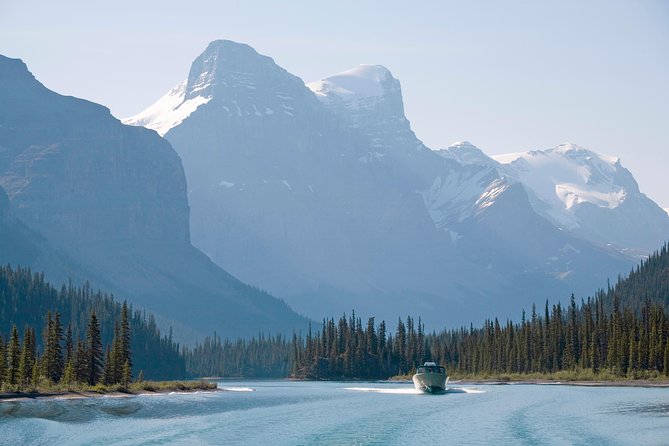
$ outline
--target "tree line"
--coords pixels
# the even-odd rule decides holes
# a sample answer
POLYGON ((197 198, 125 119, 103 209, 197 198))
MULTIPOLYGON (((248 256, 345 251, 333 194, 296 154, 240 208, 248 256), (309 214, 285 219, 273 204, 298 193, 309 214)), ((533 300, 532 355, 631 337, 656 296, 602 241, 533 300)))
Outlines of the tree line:
POLYGON ((173 379, 185 376, 286 377, 317 379, 382 379, 411 372, 424 361, 434 361, 446 366, 450 372, 458 375, 547 374, 563 371, 587 371, 595 376, 603 372, 621 377, 669 376, 669 252, 666 246, 643 262, 624 279, 578 304, 573 294, 568 305, 546 303, 540 311, 534 306, 528 316, 523 310, 520 321, 488 319, 479 327, 472 326, 427 334, 421 319, 399 319, 393 333, 383 320, 378 325, 373 317, 364 321, 354 313, 324 320, 318 330, 286 337, 259 335, 251 339, 223 340, 215 334, 190 349, 183 349, 168 336, 161 336, 153 318, 114 301, 112 296, 92 291, 88 284, 78 288, 70 284, 57 290, 46 282, 41 274, 32 274, 29 269, 0 267, 0 333, 10 333, 0 340, 0 371, 3 381, 12 385, 36 374, 57 383, 65 377, 81 382, 121 382, 130 375, 132 367, 150 371, 152 379, 173 379), (91 341, 97 323, 100 341, 91 341), (64 336, 61 318, 69 321, 64 336), (21 339, 18 327, 27 326, 21 339))
POLYGON ((374 318, 368 318, 365 324, 353 311, 350 317, 324 319, 319 331, 293 335, 292 339, 259 337, 251 340, 233 342, 210 339, 187 353, 189 371, 194 374, 229 376, 278 376, 285 372, 284 376, 312 379, 379 379, 408 374, 425 361, 434 361, 446 366, 451 373, 463 376, 499 376, 503 374, 549 374, 562 371, 586 371, 596 376, 603 372, 620 377, 640 377, 669 376, 669 253, 666 244, 662 249, 645 260, 625 279, 619 279, 617 284, 578 304, 573 294, 566 308, 560 303, 549 305, 548 300, 539 312, 534 305, 528 316, 523 310, 520 322, 489 319, 480 327, 465 327, 426 334, 421 320, 416 321, 410 317, 398 320, 393 334, 383 321, 376 325, 374 318), (262 362, 264 367, 257 369, 255 365, 262 362), (266 369, 273 374, 262 375, 266 369))
MULTIPOLYGON (((90 329, 91 315, 95 314, 99 326, 103 360, 105 362, 107 354, 104 346, 110 345, 109 355, 114 355, 114 340, 119 338, 116 321, 125 321, 127 332, 133 332, 129 341, 132 358, 131 364, 137 372, 141 370, 147 379, 161 380, 168 379, 181 379, 187 377, 185 362, 180 345, 173 340, 171 333, 162 335, 152 314, 132 309, 131 305, 116 301, 112 295, 98 291, 94 291, 88 283, 78 287, 70 283, 56 288, 46 281, 42 273, 34 273, 28 268, 0 266, 0 331, 5 343, 11 344, 13 325, 17 327, 18 334, 23 333, 22 342, 27 338, 24 327, 28 327, 37 334, 48 332, 50 327, 61 326, 62 342, 62 351, 65 357, 70 349, 76 354, 79 349, 78 340, 86 341, 90 329), (67 324, 55 322, 56 315, 67 324)), ((38 353, 47 349, 46 337, 30 335, 32 340, 27 345, 38 353)), ((63 361, 63 373, 68 362, 63 361)))
POLYGON ((187 352, 189 370, 195 375, 220 376, 273 377, 288 376, 305 379, 381 379, 412 373, 416 367, 426 361, 433 361, 446 366, 449 373, 461 376, 500 376, 506 374, 549 374, 562 371, 587 371, 595 376, 604 371, 616 376, 631 378, 669 376, 669 319, 663 306, 646 301, 639 314, 628 307, 622 308, 616 297, 610 315, 605 311, 604 298, 589 299, 577 306, 574 296, 566 309, 560 303, 550 306, 547 302, 541 315, 533 308, 528 318, 524 313, 519 324, 512 321, 486 320, 481 328, 471 327, 426 334, 422 322, 409 318, 398 320, 394 333, 388 333, 385 321, 376 325, 373 316, 364 323, 355 313, 335 319, 324 320, 321 329, 305 336, 294 334, 292 339, 262 337, 234 342, 211 339, 187 352))
POLYGON ((106 354, 103 350, 100 324, 94 310, 90 315, 85 339, 73 339, 70 323, 64 333, 60 313, 48 312, 45 318, 46 322, 42 335, 43 351, 38 351, 35 327, 25 326, 21 340, 17 326, 13 325, 6 343, 0 335, 0 388, 17 391, 61 385, 65 386, 106 384, 107 385, 120 384, 126 389, 132 379, 132 357, 130 347, 131 338, 128 305, 123 302, 120 322, 115 323, 112 343, 106 347, 106 354))
POLYGON ((288 361, 291 345, 282 334, 266 337, 262 334, 251 339, 223 340, 214 333, 214 337, 206 337, 204 341, 191 349, 184 349, 184 353, 187 369, 191 376, 200 377, 212 377, 216 376, 231 377, 267 377, 282 378, 291 374, 288 361))

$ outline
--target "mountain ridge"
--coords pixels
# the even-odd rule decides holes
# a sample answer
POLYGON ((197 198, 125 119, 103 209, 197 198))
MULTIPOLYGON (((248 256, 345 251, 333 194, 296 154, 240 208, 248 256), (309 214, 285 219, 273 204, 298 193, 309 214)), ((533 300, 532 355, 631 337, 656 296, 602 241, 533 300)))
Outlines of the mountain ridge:
MULTIPOLYGON (((215 261, 243 279, 279 294, 297 309, 314 317, 350 309, 391 319, 400 314, 427 314, 428 323, 460 323, 478 318, 484 306, 528 306, 540 293, 555 299, 574 291, 584 295, 608 277, 630 269, 631 257, 555 226, 532 205, 537 194, 509 176, 502 165, 466 142, 451 154, 433 152, 418 139, 404 113, 400 82, 384 66, 364 65, 306 84, 274 63, 270 69, 261 63, 272 60, 256 53, 254 62, 238 55, 230 41, 220 51, 228 51, 216 73, 226 79, 203 105, 164 134, 182 157, 188 183, 193 242, 215 261), (253 110, 276 99, 277 93, 290 98, 289 113, 257 116, 253 110), (243 76, 225 77, 226 71, 239 73, 238 66, 244 66, 243 76), (535 223, 531 232, 519 216, 535 223), (522 240, 529 233, 536 234, 537 240, 522 240), (231 108, 233 96, 239 108, 231 108), (380 304, 386 313, 376 311, 380 304)), ((208 71, 200 63, 211 50, 207 48, 190 67, 189 78, 198 79, 208 71)))
MULTIPOLYGON (((164 327, 171 324, 182 339, 193 340, 213 331, 234 336, 250 336, 262 331, 290 333, 294 327, 305 327, 308 321, 295 313, 283 302, 234 278, 191 245, 186 182, 180 158, 168 142, 151 130, 123 125, 106 108, 90 102, 52 92, 37 81, 22 62, 2 57, 0 63, 0 148, 0 185, 7 193, 8 201, 4 201, 7 227, 23 233, 26 266, 45 271, 50 281, 57 282, 90 280, 94 285, 111 291, 160 316, 164 327), (28 247, 31 242, 37 251, 30 255, 28 247)), ((1 262, 18 262, 16 251, 0 252, 1 262)))

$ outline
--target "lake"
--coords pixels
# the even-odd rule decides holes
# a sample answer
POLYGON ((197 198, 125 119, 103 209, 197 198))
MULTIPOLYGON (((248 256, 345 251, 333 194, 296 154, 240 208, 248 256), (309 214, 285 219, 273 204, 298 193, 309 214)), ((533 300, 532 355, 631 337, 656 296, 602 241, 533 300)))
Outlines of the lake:
POLYGON ((426 443, 439 444, 503 444, 592 445, 669 444, 669 388, 583 387, 556 385, 509 385, 451 386, 449 393, 438 395, 415 394, 411 383, 311 382, 271 381, 221 381, 218 386, 230 391, 213 393, 150 395, 122 398, 105 397, 76 400, 59 399, 0 403, 0 445, 140 445, 184 444, 189 445, 399 445, 426 443))

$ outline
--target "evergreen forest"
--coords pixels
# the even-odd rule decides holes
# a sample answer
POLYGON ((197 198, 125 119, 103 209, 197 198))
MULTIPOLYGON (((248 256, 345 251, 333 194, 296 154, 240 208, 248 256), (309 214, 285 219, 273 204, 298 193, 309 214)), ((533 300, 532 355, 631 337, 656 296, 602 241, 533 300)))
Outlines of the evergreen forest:
POLYGON ((628 277, 586 299, 577 300, 573 294, 566 304, 545 302, 540 308, 532 307, 529 312, 521 311, 519 321, 488 319, 479 327, 472 326, 427 333, 420 318, 398 319, 392 327, 371 317, 364 321, 354 313, 323 320, 318 328, 290 336, 260 334, 252 339, 222 339, 215 334, 190 348, 180 347, 172 338, 161 334, 152 315, 139 312, 88 286, 64 285, 58 290, 45 281, 43 275, 22 268, 0 267, 0 380, 9 385, 42 379, 52 382, 125 383, 133 378, 133 369, 152 379, 179 379, 185 377, 291 377, 301 379, 381 379, 408 374, 425 361, 433 361, 446 366, 450 375, 459 377, 550 376, 558 373, 595 379, 669 378, 669 253, 667 244, 632 271, 628 277))
MULTIPOLYGON (((42 273, 34 273, 28 268, 0 267, 0 353, 5 355, 5 368, 11 362, 10 349, 18 342, 28 346, 29 354, 36 358, 44 356, 49 349, 59 349, 64 371, 69 359, 83 358, 80 350, 90 348, 91 319, 93 315, 99 328, 99 345, 102 350, 99 368, 108 362, 106 356, 113 355, 118 339, 123 338, 124 359, 129 359, 129 352, 133 353, 129 366, 149 379, 159 380, 168 379, 180 379, 186 377, 185 362, 179 344, 173 341, 171 335, 161 335, 153 315, 134 310, 128 304, 115 301, 113 296, 92 289, 88 284, 78 287, 70 283, 57 289, 47 282, 42 273)), ((117 367, 122 370, 124 364, 120 363, 117 367)), ((50 377, 60 376, 60 371, 50 377)))
POLYGON ((410 317, 398 320, 393 332, 383 320, 378 325, 372 317, 364 323, 354 312, 348 317, 324 319, 318 331, 292 335, 292 339, 262 337, 234 342, 211 338, 185 353, 189 372, 196 375, 237 376, 287 376, 310 379, 381 379, 408 374, 424 361, 433 361, 446 366, 450 374, 458 376, 491 377, 513 374, 530 374, 549 375, 558 372, 571 372, 575 375, 612 379, 668 377, 669 372, 669 253, 667 245, 642 262, 628 277, 580 302, 572 295, 567 305, 546 303, 540 310, 533 306, 529 314, 522 312, 519 322, 486 319, 482 327, 465 327, 439 332, 425 333, 423 323, 410 317))

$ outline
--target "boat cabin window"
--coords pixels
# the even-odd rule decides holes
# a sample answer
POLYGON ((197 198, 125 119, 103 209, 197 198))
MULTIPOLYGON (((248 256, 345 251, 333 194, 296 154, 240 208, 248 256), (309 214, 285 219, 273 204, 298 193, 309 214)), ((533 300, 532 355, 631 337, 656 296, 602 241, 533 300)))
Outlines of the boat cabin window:
POLYGON ((445 374, 445 368, 441 366, 419 366, 417 370, 417 373, 436 373, 445 374))

